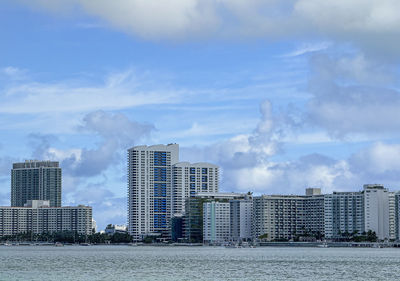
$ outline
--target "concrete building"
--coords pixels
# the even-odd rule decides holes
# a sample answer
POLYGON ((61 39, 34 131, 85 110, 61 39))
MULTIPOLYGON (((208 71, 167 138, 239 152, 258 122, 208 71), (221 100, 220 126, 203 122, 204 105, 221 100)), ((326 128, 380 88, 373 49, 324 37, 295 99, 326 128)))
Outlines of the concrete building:
POLYGON ((397 228, 396 223, 396 193, 394 192, 389 192, 388 195, 389 215, 389 239, 391 240, 395 240, 397 239, 396 228, 397 228))
POLYGON ((168 227, 168 223, 171 216, 172 186, 172 168, 179 160, 179 146, 175 144, 167 145, 141 146, 134 147, 128 150, 128 232, 137 240, 149 235, 161 234, 167 236, 169 231, 168 227))
POLYGON ((14 163, 11 172, 11 207, 22 207, 30 200, 46 200, 50 201, 50 207, 60 207, 61 205, 62 173, 58 162, 50 161, 28 160, 22 163, 14 163))
MULTIPOLYGON (((203 243, 203 217, 204 213, 203 208, 205 202, 213 202, 218 201, 227 203, 231 200, 245 199, 247 195, 246 194, 232 193, 221 193, 199 192, 201 193, 196 193, 194 197, 190 197, 186 199, 185 206, 185 213, 183 226, 184 228, 183 234, 186 241, 193 243, 203 243)), ((228 219, 230 216, 228 214, 228 219)))
POLYGON ((25 207, 0 207, 0 236, 13 235, 30 232, 34 234, 47 233, 65 231, 75 231, 79 234, 89 235, 92 234, 92 208, 88 206, 84 206, 80 205, 75 207, 50 207, 50 202, 41 200, 30 200, 25 205, 25 207))
POLYGON ((377 237, 382 240, 390 238, 389 231, 389 193, 387 189, 383 185, 373 184, 366 184, 363 191, 364 197, 364 209, 365 231, 371 230, 376 232, 377 237))
POLYGON ((398 241, 400 241, 400 192, 396 192, 395 195, 395 234, 396 238, 394 238, 398 241))
POLYGON ((171 238, 171 219, 175 216, 181 216, 185 211, 185 199, 194 195, 195 192, 200 192, 213 193, 218 191, 218 167, 214 165, 206 163, 201 163, 191 164, 187 162, 179 162, 179 144, 170 144, 168 145, 138 146, 128 149, 128 232, 137 240, 143 239, 146 236, 161 236, 164 238, 171 238))
POLYGON ((349 235, 355 234, 359 235, 370 230, 375 232, 379 240, 390 239, 395 239, 396 234, 395 201, 395 195, 387 190, 383 185, 373 184, 365 184, 361 192, 333 192, 333 194, 325 195, 325 234, 327 239, 337 239, 344 238, 349 235))
POLYGON ((203 243, 210 244, 220 244, 230 240, 230 222, 230 202, 222 202, 214 201, 212 202, 203 202, 203 243))
POLYGON ((173 166, 173 188, 172 197, 173 203, 172 215, 181 215, 185 213, 185 200, 189 197, 193 197, 195 193, 204 192, 209 192, 214 193, 218 192, 219 186, 219 171, 218 166, 207 163, 198 163, 192 164, 188 162, 179 162, 173 166))
POLYGON ((332 192, 334 193, 325 195, 325 238, 330 239, 336 239, 343 238, 343 235, 347 234, 358 233, 360 234, 364 232, 365 228, 364 213, 364 195, 360 192, 332 192))
POLYGON ((231 229, 230 232, 231 236, 231 240, 238 242, 244 241, 248 241, 252 239, 252 219, 253 205, 253 201, 251 195, 247 198, 242 200, 230 200, 230 225, 231 229))
MULTIPOLYGON (((268 240, 293 240, 308 237, 313 237, 318 240, 323 236, 325 231, 324 226, 324 195, 310 195, 306 196, 292 195, 264 195, 253 198, 253 222, 252 235, 254 239, 266 235, 268 240)), ((313 191, 308 191, 308 194, 320 194, 320 191, 315 190, 313 191)))

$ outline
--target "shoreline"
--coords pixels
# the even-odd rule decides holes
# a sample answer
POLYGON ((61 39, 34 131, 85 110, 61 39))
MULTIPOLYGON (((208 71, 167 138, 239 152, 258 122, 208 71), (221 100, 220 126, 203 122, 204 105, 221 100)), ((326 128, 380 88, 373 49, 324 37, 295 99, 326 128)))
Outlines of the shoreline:
POLYGON ((207 245, 199 243, 173 243, 169 244, 159 243, 144 244, 138 243, 121 243, 109 244, 105 243, 101 244, 77 243, 51 243, 45 242, 41 243, 37 242, 11 242, 0 243, 0 246, 49 246, 55 247, 72 246, 120 246, 143 247, 211 247, 240 248, 244 248, 287 247, 312 248, 349 248, 353 247, 362 248, 400 248, 400 242, 259 242, 254 247, 234 245, 228 245, 224 244, 220 245, 207 245))

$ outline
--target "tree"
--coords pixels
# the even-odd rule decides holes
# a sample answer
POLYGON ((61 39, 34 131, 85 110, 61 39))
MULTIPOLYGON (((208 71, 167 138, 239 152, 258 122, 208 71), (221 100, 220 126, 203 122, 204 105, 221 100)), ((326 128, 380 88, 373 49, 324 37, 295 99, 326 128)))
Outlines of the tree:
POLYGON ((375 231, 369 230, 368 229, 367 236, 367 241, 372 242, 376 242, 377 240, 377 236, 375 231))

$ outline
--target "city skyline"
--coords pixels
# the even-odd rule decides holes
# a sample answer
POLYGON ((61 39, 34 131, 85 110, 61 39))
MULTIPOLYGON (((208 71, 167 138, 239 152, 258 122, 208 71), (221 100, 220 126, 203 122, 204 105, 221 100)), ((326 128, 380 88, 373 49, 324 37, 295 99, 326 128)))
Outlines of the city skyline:
POLYGON ((87 204, 93 207, 94 217, 102 229, 109 223, 119 224, 126 223, 126 183, 127 149, 133 146, 178 143, 181 147, 180 158, 192 163, 209 162, 219 166, 221 171, 219 191, 242 192, 252 191, 256 194, 302 194, 305 187, 321 187, 324 193, 335 191, 359 191, 365 183, 379 183, 392 190, 400 190, 399 85, 399 16, 392 13, 400 8, 398 3, 384 0, 380 6, 373 1, 359 5, 360 1, 206 1, 201 6, 197 0, 177 1, 155 7, 139 1, 117 1, 112 5, 99 0, 96 6, 85 0, 45 1, 4 0, 0 6, 0 54, 0 206, 10 206, 10 171, 13 163, 31 159, 59 161, 63 172, 63 205, 87 204))

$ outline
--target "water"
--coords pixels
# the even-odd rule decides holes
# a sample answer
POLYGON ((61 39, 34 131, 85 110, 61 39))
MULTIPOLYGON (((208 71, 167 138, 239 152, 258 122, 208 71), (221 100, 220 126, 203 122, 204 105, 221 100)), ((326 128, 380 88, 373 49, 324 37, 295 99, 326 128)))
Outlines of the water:
POLYGON ((276 247, 234 249, 206 247, 146 247, 114 246, 67 246, 63 247, 41 246, 0 246, 0 280, 117 280, 275 280, 316 280, 320 281, 329 280, 400 280, 400 249, 336 248, 280 248, 276 247))

